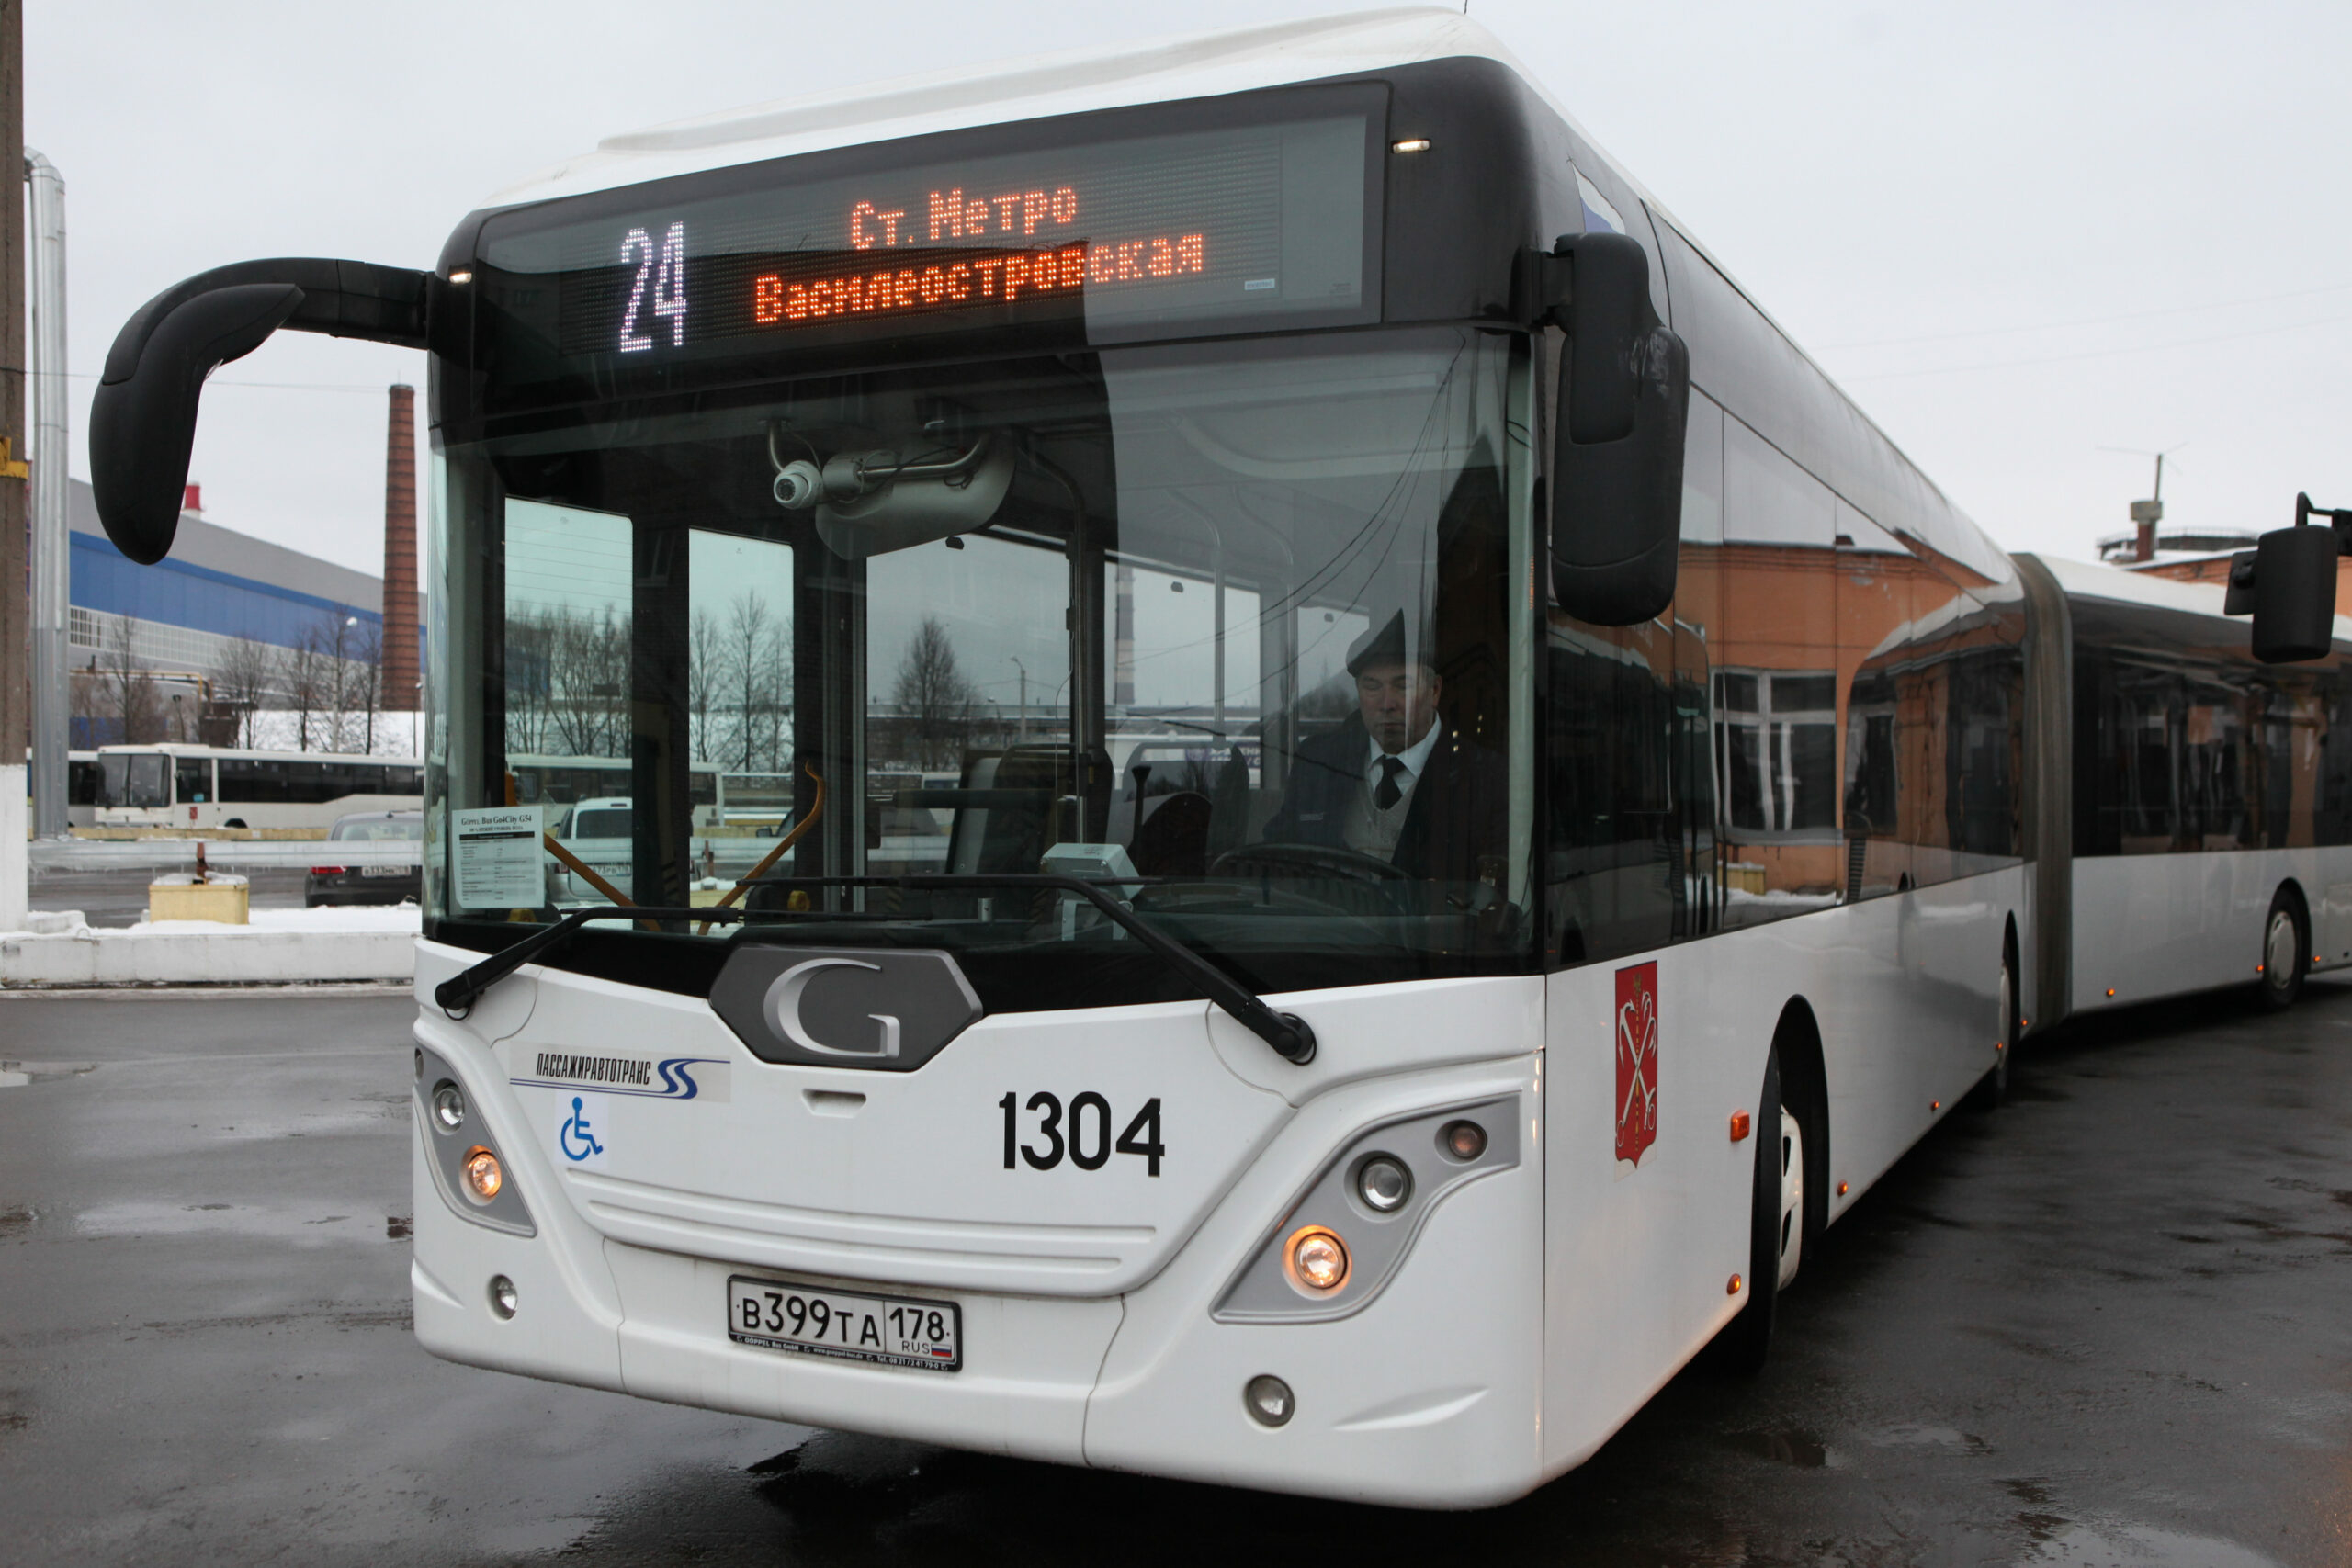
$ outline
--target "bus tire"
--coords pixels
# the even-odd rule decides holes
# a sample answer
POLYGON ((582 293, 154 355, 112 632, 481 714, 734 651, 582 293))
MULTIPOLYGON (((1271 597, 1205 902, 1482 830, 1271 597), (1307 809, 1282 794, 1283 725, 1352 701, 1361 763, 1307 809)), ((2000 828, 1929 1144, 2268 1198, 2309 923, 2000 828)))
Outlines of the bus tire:
POLYGON ((1736 1376, 1751 1376, 1759 1371, 1767 1359, 1783 1274, 1793 1274, 1806 1232, 1803 1180, 1804 1159, 1801 1118, 1784 1102, 1777 1046, 1768 1055, 1754 1134, 1755 1152, 1749 1208, 1750 1244, 1742 1288, 1747 1297, 1742 1308, 1713 1341, 1713 1359, 1720 1371, 1736 1376), (1795 1172, 1793 1213, 1789 1204, 1791 1162, 1795 1172))
POLYGON ((1994 1065, 1973 1089, 1964 1102, 1967 1109, 1981 1112, 1993 1111, 2007 1101, 2020 1032, 2018 1018, 2018 957, 2013 928, 2005 937, 2002 969, 1999 984, 1999 1037, 1994 1065))
POLYGON ((2310 937, 2308 919, 2301 898, 2290 885, 2282 885, 2274 896, 2264 927, 2261 979, 2256 990, 2264 1010, 2283 1011, 2299 998, 2310 963, 2310 937))

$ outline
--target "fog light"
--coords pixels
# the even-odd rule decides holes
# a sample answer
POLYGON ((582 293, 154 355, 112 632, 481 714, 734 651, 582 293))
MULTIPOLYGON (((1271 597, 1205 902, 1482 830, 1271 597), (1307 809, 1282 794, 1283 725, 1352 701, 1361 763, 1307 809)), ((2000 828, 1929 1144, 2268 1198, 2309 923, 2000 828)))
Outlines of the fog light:
POLYGON ((515 1315, 519 1302, 519 1294, 513 1281, 507 1276, 498 1275, 492 1277, 489 1283, 489 1302, 493 1314, 502 1320, 511 1319, 515 1315))
POLYGON ((433 1115, 435 1122, 443 1131, 454 1131, 461 1126, 465 1119, 465 1106, 461 1092, 452 1081, 443 1080, 434 1089, 431 1100, 433 1115))
POLYGON ((503 1169, 497 1156, 487 1148, 478 1145, 466 1153, 462 1168, 469 1190, 476 1201, 485 1203, 494 1200, 503 1188, 503 1169))
POLYGON ((1335 1233, 1321 1227, 1308 1227, 1293 1235, 1285 1252, 1293 1282, 1313 1294, 1329 1294, 1342 1286, 1349 1271, 1349 1257, 1344 1244, 1335 1233))
POLYGON ((1405 1204, 1413 1190, 1410 1171, 1395 1156, 1379 1153, 1368 1158, 1359 1168, 1356 1178, 1357 1194, 1367 1207, 1379 1213, 1393 1213, 1405 1204))
POLYGON ((1245 1407, 1252 1417, 1265 1427, 1278 1427, 1285 1424, 1294 1413, 1295 1404, 1292 1389, 1282 1380, 1272 1375, 1262 1374, 1253 1378, 1246 1384, 1244 1392, 1245 1407))
POLYGON ((1454 1159, 1466 1162, 1476 1159, 1485 1152, 1487 1145, 1487 1134, 1481 1125, 1474 1122, 1464 1120, 1449 1122, 1440 1133, 1441 1147, 1454 1159))

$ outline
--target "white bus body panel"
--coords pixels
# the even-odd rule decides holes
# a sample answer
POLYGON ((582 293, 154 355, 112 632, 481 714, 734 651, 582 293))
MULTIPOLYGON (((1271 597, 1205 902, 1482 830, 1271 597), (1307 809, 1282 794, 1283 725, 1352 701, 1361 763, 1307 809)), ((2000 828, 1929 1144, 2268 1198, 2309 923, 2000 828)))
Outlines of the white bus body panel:
POLYGON ((1727 1287, 1748 1270, 1748 1201, 1758 1134, 1774 1124, 1758 1112, 1765 1060, 1784 1010, 1801 1002, 1814 1012, 1829 1087, 1831 1220, 1842 1213, 1995 1064, 2004 916, 2018 913, 2022 940, 2029 874, 2019 866, 1551 975, 1545 1077, 1545 1474, 1581 1464, 1742 1307, 1747 1296, 1727 1287), (1635 1164, 1617 1159, 1616 975, 1650 962, 1658 967, 1657 1136, 1635 1164), (1732 1142, 1731 1117, 1750 1112, 1750 1141, 1732 1142))
POLYGON ((2352 963, 2352 846, 2280 850, 2158 853, 2077 858, 2073 863, 2074 925, 2073 1006, 2077 1012, 2132 1004, 2219 987, 2254 984, 2259 977, 2266 917, 2281 883, 2295 882, 2309 906, 2314 970, 2352 963))

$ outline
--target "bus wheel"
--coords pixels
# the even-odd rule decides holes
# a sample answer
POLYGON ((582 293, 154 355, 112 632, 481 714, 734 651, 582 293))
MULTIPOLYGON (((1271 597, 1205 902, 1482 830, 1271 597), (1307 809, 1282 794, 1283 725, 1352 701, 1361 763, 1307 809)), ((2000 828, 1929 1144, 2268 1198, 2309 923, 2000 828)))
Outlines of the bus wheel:
POLYGON ((1750 1247, 1744 1281, 1746 1303, 1713 1342, 1713 1359, 1720 1371, 1735 1375, 1751 1375, 1760 1371, 1767 1358, 1781 1287, 1794 1274, 1802 1250, 1804 1232, 1804 1151, 1801 1122, 1782 1101, 1777 1048, 1768 1056, 1759 1104, 1771 1110, 1757 1118, 1750 1207, 1750 1247))
POLYGON ((1805 1180, 1805 1155, 1802 1122, 1785 1103, 1779 1109, 1781 1134, 1778 1148, 1778 1216, 1774 1242, 1776 1257, 1775 1291, 1785 1290, 1796 1277, 1802 1259, 1804 1234, 1805 1180))
POLYGON ((2013 950, 2005 948, 1999 987, 1999 1036, 1995 1063, 1971 1091, 1964 1104, 1972 1111, 1989 1111, 2003 1104, 2007 1097, 2013 1061, 2018 1043, 2016 970, 2018 963, 2013 950))
POLYGON ((2281 1010, 2292 1005, 2300 995, 2308 968, 2310 939, 2301 901, 2284 886, 2276 893, 2266 921, 2262 957, 2262 976, 2257 993, 2266 1010, 2281 1010))

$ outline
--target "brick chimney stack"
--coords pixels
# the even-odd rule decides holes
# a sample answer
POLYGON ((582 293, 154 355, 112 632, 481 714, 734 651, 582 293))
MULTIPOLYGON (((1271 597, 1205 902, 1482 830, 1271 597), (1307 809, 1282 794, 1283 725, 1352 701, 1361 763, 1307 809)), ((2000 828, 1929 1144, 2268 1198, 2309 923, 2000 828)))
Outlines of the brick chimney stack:
POLYGON ((406 384, 390 387, 386 481, 384 554, 382 594, 383 631, 380 680, 382 707, 388 711, 414 711, 419 705, 419 669, 416 507, 413 389, 406 384))

